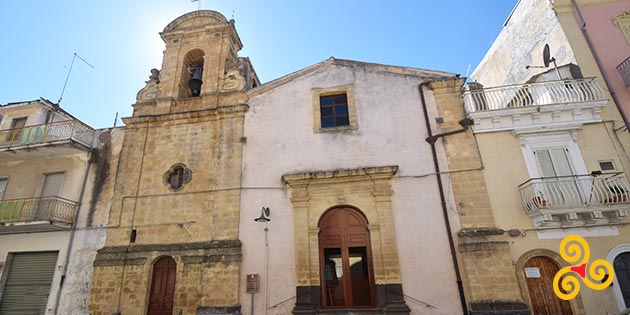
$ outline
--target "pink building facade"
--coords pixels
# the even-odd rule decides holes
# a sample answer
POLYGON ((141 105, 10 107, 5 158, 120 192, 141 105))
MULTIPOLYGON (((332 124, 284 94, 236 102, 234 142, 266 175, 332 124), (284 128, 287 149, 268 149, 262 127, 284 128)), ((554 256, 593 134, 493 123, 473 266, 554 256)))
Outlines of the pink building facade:
POLYGON ((607 77, 607 83, 611 94, 625 117, 626 123, 630 120, 630 1, 617 1, 607 3, 579 4, 578 10, 575 10, 575 17, 579 26, 583 26, 582 17, 585 24, 585 36, 591 43, 591 49, 595 58, 599 59, 599 66, 603 76, 607 77))

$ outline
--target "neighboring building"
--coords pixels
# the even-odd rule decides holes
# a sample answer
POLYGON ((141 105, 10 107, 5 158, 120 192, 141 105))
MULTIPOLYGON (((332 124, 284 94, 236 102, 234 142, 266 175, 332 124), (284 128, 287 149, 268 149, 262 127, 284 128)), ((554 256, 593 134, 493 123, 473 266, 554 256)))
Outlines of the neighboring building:
MULTIPOLYGON (((445 145, 450 171, 466 170, 451 176, 461 224, 459 252, 462 258, 468 300, 474 314, 494 314, 490 310, 506 314, 613 314, 630 307, 630 220, 628 216, 630 187, 627 174, 630 170, 628 131, 610 93, 614 90, 623 108, 628 105, 621 94, 628 93, 613 78, 611 87, 606 85, 579 27, 570 1, 521 0, 514 9, 492 47, 472 75, 474 82, 468 83, 463 96, 465 111, 459 106, 439 109, 445 121, 455 121, 465 115, 474 120, 473 134, 464 133, 448 137, 445 145), (604 258, 614 265, 616 276, 610 287, 597 292, 583 284, 577 297, 567 302, 557 298, 552 288, 553 279, 559 269, 572 264, 561 259, 559 246, 562 239, 571 233, 585 237, 590 247, 590 262, 604 258), (547 43, 558 67, 535 68, 543 64, 543 51, 547 43)), ((622 61, 618 55, 630 52, 621 30, 613 25, 617 20, 614 16, 628 9, 628 1, 579 1, 582 12, 593 28, 602 29, 600 41, 604 38, 610 46, 600 52, 607 75, 613 77, 611 65, 622 61)))
POLYGON ((124 119, 126 126, 114 183, 112 189, 97 197, 99 209, 110 209, 105 247, 99 249, 94 263, 89 312, 94 315, 127 314, 238 314, 242 313, 273 314, 457 314, 462 312, 445 217, 457 228, 457 215, 442 209, 433 160, 444 159, 441 145, 433 158, 432 147, 422 140, 428 136, 423 108, 435 115, 437 99, 458 104, 462 79, 451 73, 340 60, 332 58, 261 86, 249 59, 236 56, 242 46, 232 21, 213 11, 195 11, 173 20, 161 34, 166 46, 161 70, 154 70, 146 86, 138 94, 133 116, 124 119), (430 81, 450 79, 461 84, 422 86, 430 81), (249 295, 257 283, 258 291, 249 295))
MULTIPOLYGON (((94 214, 88 201, 91 193, 84 190, 84 183, 92 180, 95 169, 90 167, 94 158, 95 131, 56 105, 45 99, 7 104, 0 107, 1 120, 0 125, 0 271, 0 314, 84 314, 87 308, 87 300, 89 293, 86 289, 90 278, 91 261, 86 257, 80 257, 76 254, 83 252, 89 247, 94 231, 85 230, 94 214), (59 299, 63 295, 73 299, 59 299)), ((93 251, 102 245, 97 244, 93 251)))

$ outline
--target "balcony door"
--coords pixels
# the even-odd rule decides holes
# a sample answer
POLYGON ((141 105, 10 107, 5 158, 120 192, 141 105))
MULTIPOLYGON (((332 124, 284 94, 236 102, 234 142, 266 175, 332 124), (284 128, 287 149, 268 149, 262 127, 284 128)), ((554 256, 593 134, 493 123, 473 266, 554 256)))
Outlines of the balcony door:
POLYGON ((26 124, 27 118, 28 117, 19 117, 21 118, 16 118, 12 120, 11 125, 11 130, 9 134, 9 142, 13 143, 14 142, 19 142, 24 128, 26 124))
POLYGON ((60 195, 61 190, 64 178, 64 172, 59 172, 57 173, 53 173, 45 174, 42 186, 40 191, 38 195, 38 199, 36 203, 36 218, 42 220, 46 220, 50 219, 54 216, 55 202, 54 198, 49 197, 55 197, 60 195))
POLYGON ((564 147, 557 147, 553 148, 543 148, 534 150, 534 154, 538 163, 540 173, 544 179, 536 189, 539 195, 553 206, 564 205, 576 205, 583 204, 587 201, 588 197, 586 193, 589 187, 582 187, 583 185, 577 181, 576 174, 572 165, 568 149, 564 147))

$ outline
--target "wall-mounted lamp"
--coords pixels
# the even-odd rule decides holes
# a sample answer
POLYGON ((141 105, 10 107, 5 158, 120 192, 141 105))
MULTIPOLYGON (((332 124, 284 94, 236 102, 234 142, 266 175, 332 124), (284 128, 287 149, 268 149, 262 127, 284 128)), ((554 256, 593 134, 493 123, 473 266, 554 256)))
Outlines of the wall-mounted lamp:
POLYGON ((272 220, 268 217, 270 216, 270 211, 269 207, 262 207, 261 211, 261 215, 257 218, 254 219, 254 221, 262 223, 270 222, 272 220))

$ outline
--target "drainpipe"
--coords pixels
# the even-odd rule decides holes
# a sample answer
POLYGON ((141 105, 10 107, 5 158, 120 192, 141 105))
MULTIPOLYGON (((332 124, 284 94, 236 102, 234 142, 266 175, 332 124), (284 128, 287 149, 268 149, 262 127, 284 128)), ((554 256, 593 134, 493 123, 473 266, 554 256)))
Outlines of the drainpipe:
POLYGON ((73 220, 72 227, 66 253, 65 261, 62 274, 58 292, 57 292, 55 300, 55 315, 59 314, 59 304, 62 291, 66 275, 68 269, 69 261, 74 242, 75 234, 77 227, 77 222, 79 215, 79 211, 81 207, 86 185, 89 173, 91 166, 93 153, 91 149, 88 154, 87 165, 81 188, 80 194, 75 214, 73 220))
POLYGON ((419 92, 428 136, 425 140, 430 144, 434 163, 434 169, 436 176, 439 191, 442 210, 448 237, 450 250, 456 278, 462 309, 464 315, 468 314, 467 304, 457 258, 456 253, 455 246, 450 225, 444 191, 435 143, 438 138, 448 135, 466 131, 472 122, 470 119, 464 119, 459 122, 463 129, 435 135, 432 134, 430 122, 424 94, 423 87, 428 81, 419 85, 419 92))
MULTIPOLYGON (((601 74, 617 108, 622 117, 623 120, 626 127, 630 127, 630 124, 624 112, 614 89, 610 82, 609 78, 606 71, 596 50, 588 32, 587 33, 586 24, 579 6, 576 0, 571 0, 572 3, 576 10, 581 22, 580 28, 583 34, 589 48, 596 62, 598 68, 601 74)), ((630 128, 628 130, 630 133, 630 128)))

